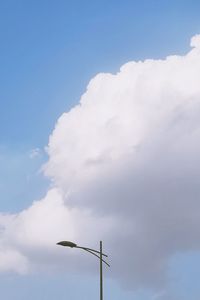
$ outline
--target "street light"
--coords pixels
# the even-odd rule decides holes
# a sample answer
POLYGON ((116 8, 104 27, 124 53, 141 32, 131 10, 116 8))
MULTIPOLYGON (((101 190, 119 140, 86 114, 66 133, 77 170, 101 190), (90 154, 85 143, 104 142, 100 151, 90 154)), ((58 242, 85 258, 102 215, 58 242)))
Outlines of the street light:
POLYGON ((59 245, 67 247, 82 249, 97 257, 100 261, 100 300, 103 300, 103 268, 102 263, 104 263, 109 267, 111 266, 103 259, 103 255, 104 257, 108 257, 107 255, 102 252, 102 241, 100 241, 100 251, 95 250, 87 247, 83 247, 79 246, 76 244, 72 242, 68 241, 61 241, 56 244, 59 245))

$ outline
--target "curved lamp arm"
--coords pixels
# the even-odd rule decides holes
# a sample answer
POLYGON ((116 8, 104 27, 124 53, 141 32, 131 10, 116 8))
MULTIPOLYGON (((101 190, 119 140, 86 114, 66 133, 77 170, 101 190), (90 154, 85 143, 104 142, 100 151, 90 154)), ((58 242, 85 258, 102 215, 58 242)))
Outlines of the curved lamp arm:
POLYGON ((103 261, 101 262, 104 262, 109 268, 110 266, 105 260, 100 258, 99 256, 88 249, 86 248, 80 247, 76 247, 82 249, 92 254, 101 260, 103 261))
MULTIPOLYGON (((87 251, 88 250, 92 251, 93 252, 98 253, 100 256, 100 251, 95 250, 87 247, 76 246, 75 248, 79 248, 87 251)), ((103 256, 107 257, 109 256, 103 253, 102 254, 103 256)))
POLYGON ((72 242, 68 241, 60 241, 62 242, 58 242, 57 245, 58 245, 74 248, 82 249, 90 253, 95 256, 100 260, 105 263, 109 268, 111 266, 104 260, 99 256, 100 255, 107 257, 109 256, 105 254, 100 252, 100 251, 95 250, 90 248, 78 246, 78 245, 72 242), (99 255, 97 255, 98 253, 99 255))

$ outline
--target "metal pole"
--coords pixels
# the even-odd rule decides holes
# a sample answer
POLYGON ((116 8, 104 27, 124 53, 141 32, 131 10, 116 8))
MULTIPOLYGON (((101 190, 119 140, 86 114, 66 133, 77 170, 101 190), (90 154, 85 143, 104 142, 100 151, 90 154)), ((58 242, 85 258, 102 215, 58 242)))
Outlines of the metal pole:
POLYGON ((102 261, 102 241, 100 241, 100 300, 103 300, 103 276, 102 261))

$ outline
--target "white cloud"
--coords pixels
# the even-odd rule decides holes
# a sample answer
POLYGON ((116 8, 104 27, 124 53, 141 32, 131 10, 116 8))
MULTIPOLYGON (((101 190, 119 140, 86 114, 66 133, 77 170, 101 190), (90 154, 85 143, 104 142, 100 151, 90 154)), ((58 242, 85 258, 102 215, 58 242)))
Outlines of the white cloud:
POLYGON ((28 272, 28 262, 26 257, 25 257, 20 253, 19 252, 12 249, 7 249, 4 247, 2 248, 0 248, 0 268, 1 272, 16 272, 20 274, 24 274, 28 272))
MULTIPOLYGON (((166 280, 166 271, 169 260, 175 253, 200 249, 199 226, 200 192, 199 188, 200 118, 200 36, 194 36, 191 42, 192 50, 184 56, 170 56, 163 60, 147 60, 143 62, 130 62, 121 67, 120 72, 116 74, 98 74, 89 84, 86 92, 82 97, 79 105, 60 117, 50 138, 48 148, 49 160, 44 168, 44 172, 52 181, 53 187, 42 200, 34 202, 30 208, 14 216, 7 215, 0 217, 2 245, 20 253, 33 268, 39 265, 61 265, 66 254, 53 246, 59 239, 67 239, 93 246, 99 239, 103 239, 111 256, 112 276, 134 287, 142 286, 163 288, 166 280)), ((82 259, 69 250, 71 265, 78 267, 77 261, 82 259)), ((7 266, 0 266, 0 270, 4 271, 7 266)), ((16 271, 19 264, 14 264, 16 271)))

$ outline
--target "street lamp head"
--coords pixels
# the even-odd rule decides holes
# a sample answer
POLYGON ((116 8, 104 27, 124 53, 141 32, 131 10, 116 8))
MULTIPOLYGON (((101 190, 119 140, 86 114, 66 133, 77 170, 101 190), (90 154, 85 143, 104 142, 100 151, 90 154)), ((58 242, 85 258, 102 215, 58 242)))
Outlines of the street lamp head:
POLYGON ((74 243, 69 241, 61 241, 56 244, 59 245, 73 248, 78 246, 74 243))

